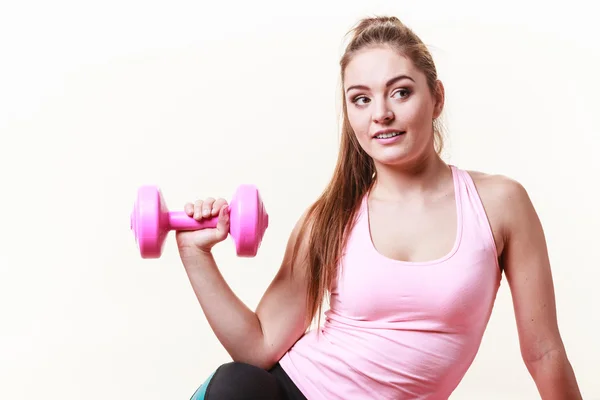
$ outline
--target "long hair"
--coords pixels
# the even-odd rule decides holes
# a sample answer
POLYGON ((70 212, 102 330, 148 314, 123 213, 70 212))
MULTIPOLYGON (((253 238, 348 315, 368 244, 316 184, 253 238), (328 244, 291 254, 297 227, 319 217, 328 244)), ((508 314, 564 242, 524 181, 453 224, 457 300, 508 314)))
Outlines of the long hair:
MULTIPOLYGON (((396 17, 374 17, 360 20, 348 33, 351 38, 340 61, 340 74, 342 85, 342 115, 341 138, 338 156, 331 180, 319 197, 307 211, 298 235, 301 239, 309 231, 308 244, 307 297, 306 312, 309 324, 317 314, 320 322, 323 301, 336 277, 348 234, 352 228, 360 201, 374 183, 375 167, 372 159, 361 147, 349 122, 347 114, 347 105, 343 91, 345 70, 354 55, 361 50, 376 46, 388 46, 411 59, 415 66, 425 74, 430 91, 435 94, 437 87, 437 71, 431 55, 419 37, 396 17)), ((434 129, 436 152, 440 152, 443 146, 443 142, 438 121, 434 121, 434 129)), ((302 241, 298 240, 293 251, 292 260, 296 259, 302 241)))

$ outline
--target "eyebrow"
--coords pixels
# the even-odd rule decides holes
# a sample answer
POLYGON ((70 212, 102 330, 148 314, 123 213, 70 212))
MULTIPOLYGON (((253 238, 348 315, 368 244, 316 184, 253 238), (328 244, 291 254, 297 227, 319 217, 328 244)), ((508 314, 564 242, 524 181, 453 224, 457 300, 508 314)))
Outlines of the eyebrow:
MULTIPOLYGON (((386 87, 388 87, 393 84, 401 80, 406 79, 410 80, 414 82, 415 82, 414 79, 407 75, 400 75, 393 78, 392 78, 386 82, 386 87)), ((368 87, 363 85, 355 85, 348 87, 345 92, 348 92, 353 89, 359 89, 368 90, 368 87)))

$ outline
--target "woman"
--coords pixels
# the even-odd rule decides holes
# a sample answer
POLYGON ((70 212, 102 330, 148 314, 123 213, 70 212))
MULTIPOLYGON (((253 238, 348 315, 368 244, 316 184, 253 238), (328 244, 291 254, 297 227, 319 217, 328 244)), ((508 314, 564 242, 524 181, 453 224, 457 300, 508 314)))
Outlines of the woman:
POLYGON ((245 306, 224 281, 210 252, 213 246, 227 237, 229 224, 226 200, 210 198, 185 205, 187 214, 197 219, 219 217, 216 229, 177 233, 180 256, 200 304, 212 329, 234 361, 220 366, 197 391, 192 399, 448 399, 475 358, 492 309, 503 272, 507 277, 513 298, 523 359, 543 399, 580 399, 581 395, 557 327, 552 278, 543 230, 525 188, 510 178, 463 170, 445 163, 439 156, 442 142, 437 122, 444 106, 444 89, 431 56, 422 41, 395 17, 364 18, 356 27, 340 63, 343 88, 343 120, 341 148, 333 178, 323 194, 300 218, 290 237, 282 265, 254 312, 245 306), (322 328, 306 332, 314 318, 319 315, 326 295, 331 305, 322 328))

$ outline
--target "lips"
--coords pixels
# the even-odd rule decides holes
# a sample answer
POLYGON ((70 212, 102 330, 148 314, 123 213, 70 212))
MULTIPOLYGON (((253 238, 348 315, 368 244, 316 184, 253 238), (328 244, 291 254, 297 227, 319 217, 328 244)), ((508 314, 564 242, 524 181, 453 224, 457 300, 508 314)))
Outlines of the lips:
POLYGON ((378 139, 387 139, 401 135, 407 132, 399 130, 393 129, 384 129, 386 130, 381 130, 377 132, 373 135, 373 138, 378 139))

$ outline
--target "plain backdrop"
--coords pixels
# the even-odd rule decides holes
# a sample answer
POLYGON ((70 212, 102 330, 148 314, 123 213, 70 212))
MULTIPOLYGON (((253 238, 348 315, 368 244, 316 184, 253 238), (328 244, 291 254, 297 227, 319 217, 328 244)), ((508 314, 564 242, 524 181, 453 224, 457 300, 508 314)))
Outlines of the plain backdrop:
MULTIPOLYGON (((360 17, 394 14, 416 31, 431 49, 446 89, 446 160, 462 168, 507 175, 526 186, 545 228, 554 275, 560 328, 585 399, 600 399, 599 291, 598 230, 600 226, 598 175, 600 66, 597 15, 587 1, 550 2, 380 1, 228 2, 107 0, 99 3, 61 0, 4 2, 0 8, 0 181, 1 185, 0 298, 0 399, 35 399, 187 399, 212 370, 229 359, 204 318, 180 262, 172 233, 167 239, 161 259, 141 260, 128 223, 137 188, 143 184, 158 184, 170 209, 181 209, 185 202, 208 196, 230 197, 239 183, 257 184, 271 220, 257 258, 237 258, 230 238, 214 249, 222 274, 244 302, 254 309, 278 268, 291 228, 329 180, 337 156, 339 99, 338 63, 345 34, 360 17)), ((504 278, 478 357, 451 399, 534 399, 540 397, 521 359, 509 288, 504 278)))

